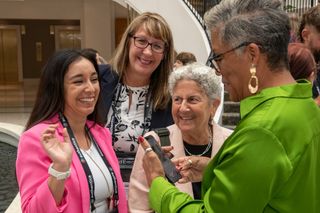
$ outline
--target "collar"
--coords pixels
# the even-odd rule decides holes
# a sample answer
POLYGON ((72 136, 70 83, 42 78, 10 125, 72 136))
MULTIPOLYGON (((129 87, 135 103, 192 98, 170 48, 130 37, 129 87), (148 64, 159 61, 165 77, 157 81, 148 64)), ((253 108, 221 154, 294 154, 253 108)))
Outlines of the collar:
POLYGON ((309 81, 305 80, 299 80, 298 79, 297 84, 291 84, 268 88, 262 90, 258 93, 256 95, 250 96, 246 98, 240 102, 240 113, 241 119, 242 119, 259 105, 271 99, 278 98, 278 97, 285 98, 299 98, 297 99, 306 98, 311 98, 312 96, 312 85, 309 81))
MULTIPOLYGON (((58 123, 58 128, 56 130, 58 134, 59 135, 63 135, 63 128, 64 128, 61 122, 60 122, 58 113, 57 113, 51 117, 51 118, 47 120, 48 124, 54 124, 58 123)), ((94 125, 94 122, 92 121, 88 120, 87 119, 86 124, 90 130, 91 131, 93 130, 94 132, 94 128, 90 128, 94 125)))

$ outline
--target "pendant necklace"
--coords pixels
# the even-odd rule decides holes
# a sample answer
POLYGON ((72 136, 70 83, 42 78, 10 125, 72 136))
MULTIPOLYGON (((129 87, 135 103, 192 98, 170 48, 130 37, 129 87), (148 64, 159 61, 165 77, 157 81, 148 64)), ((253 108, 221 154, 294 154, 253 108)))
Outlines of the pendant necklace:
MULTIPOLYGON (((210 149, 211 148, 213 143, 212 134, 212 128, 209 124, 209 141, 207 146, 203 152, 199 154, 192 154, 186 147, 185 145, 184 148, 184 149, 186 153, 190 156, 202 156, 206 154, 210 149)), ((184 142, 186 143, 185 140, 184 142)))

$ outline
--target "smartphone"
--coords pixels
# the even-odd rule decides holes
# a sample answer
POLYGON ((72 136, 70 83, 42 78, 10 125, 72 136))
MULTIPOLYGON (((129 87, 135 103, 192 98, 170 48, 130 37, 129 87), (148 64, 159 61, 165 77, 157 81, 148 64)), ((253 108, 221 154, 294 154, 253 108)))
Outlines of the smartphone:
POLYGON ((179 172, 176 168, 174 164, 169 158, 162 150, 160 146, 152 135, 148 135, 150 136, 146 136, 145 138, 148 142, 153 151, 156 153, 160 160, 164 169, 165 175, 169 182, 174 183, 178 181, 178 180, 182 178, 181 174, 179 172))

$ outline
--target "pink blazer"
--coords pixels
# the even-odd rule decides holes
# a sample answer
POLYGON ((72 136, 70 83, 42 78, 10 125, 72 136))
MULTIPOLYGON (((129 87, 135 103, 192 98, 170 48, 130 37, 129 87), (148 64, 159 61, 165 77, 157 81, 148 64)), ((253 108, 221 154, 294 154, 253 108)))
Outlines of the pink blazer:
MULTIPOLYGON (((148 195, 149 189, 142 164, 142 159, 145 152, 141 147, 139 147, 136 156, 131 175, 130 179, 129 188, 128 202, 129 206, 129 211, 132 213, 140 213, 153 212, 149 205, 148 195)), ((171 144, 174 148, 171 154, 174 154, 174 158, 177 158, 185 156, 182 135, 180 129, 176 125, 172 125, 168 127, 170 134, 169 139, 170 137, 171 144)), ((212 152, 211 156, 214 157, 226 139, 232 132, 231 130, 222 127, 214 123, 213 128, 213 143, 212 152)), ((181 191, 187 193, 193 198, 193 194, 192 185, 189 181, 189 183, 183 184, 176 183, 175 186, 181 191)), ((159 141, 159 137, 154 131, 147 133, 153 135, 157 141, 159 141)))
MULTIPOLYGON (((59 120, 57 115, 52 119, 38 124, 23 133, 20 138, 18 149, 16 164, 16 171, 21 197, 21 206, 23 212, 38 213, 55 213, 60 212, 73 213, 75 212, 90 213, 90 208, 89 189, 85 173, 76 152, 73 153, 71 168, 71 176, 66 180, 64 196, 60 205, 57 206, 47 184, 48 176, 48 169, 51 161, 42 147, 40 140, 41 133, 46 129, 49 124, 56 123, 60 123, 57 132, 58 138, 63 139, 62 133, 63 127, 59 120)), ((111 136, 109 130, 96 124, 90 130, 110 164, 114 170, 116 175, 119 192, 119 212, 128 213, 127 206, 126 196, 123 183, 120 173, 118 161, 112 147, 111 136)), ((92 124, 89 120, 87 123, 89 129, 92 124)))

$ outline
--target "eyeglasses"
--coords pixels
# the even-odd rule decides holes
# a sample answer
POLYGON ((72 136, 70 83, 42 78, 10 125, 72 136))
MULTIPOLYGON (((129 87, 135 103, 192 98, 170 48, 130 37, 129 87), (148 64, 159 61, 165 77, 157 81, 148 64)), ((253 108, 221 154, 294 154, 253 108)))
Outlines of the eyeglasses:
POLYGON ((146 48, 150 45, 153 52, 158 53, 163 53, 165 50, 165 43, 161 42, 155 42, 151 43, 146 39, 144 37, 132 36, 132 37, 134 40, 134 44, 137 48, 144 49, 146 48))
POLYGON ((218 62, 222 60, 224 55, 231 52, 236 50, 244 46, 246 46, 250 44, 252 42, 244 42, 229 50, 219 54, 217 54, 214 52, 212 50, 209 56, 207 61, 207 65, 214 69, 218 72, 220 73, 220 71, 219 67, 217 63, 218 62))

